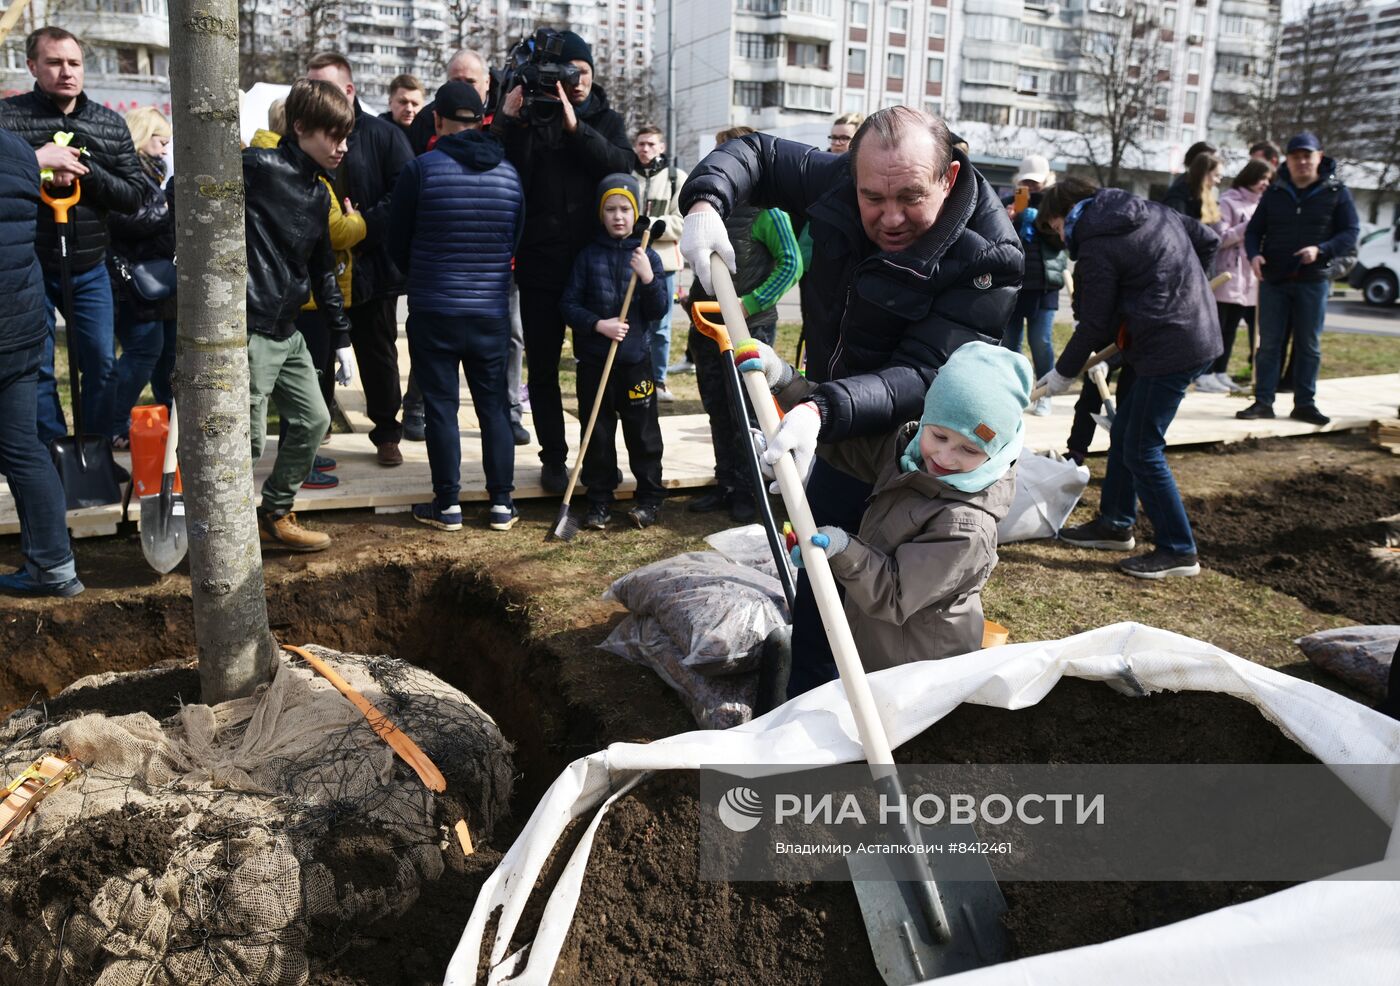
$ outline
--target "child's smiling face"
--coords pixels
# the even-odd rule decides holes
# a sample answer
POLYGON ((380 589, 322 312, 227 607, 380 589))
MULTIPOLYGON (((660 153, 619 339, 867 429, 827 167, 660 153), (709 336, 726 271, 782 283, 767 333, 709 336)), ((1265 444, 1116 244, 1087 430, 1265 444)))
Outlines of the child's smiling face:
POLYGON ((630 235, 635 224, 636 219, 634 210, 630 202, 625 196, 613 194, 607 197, 602 206, 602 218, 604 227, 613 238, 622 239, 630 235))
POLYGON ((928 424, 921 429, 919 445, 920 456, 924 470, 935 477, 970 472, 985 463, 989 457, 972 439, 952 429, 928 424))

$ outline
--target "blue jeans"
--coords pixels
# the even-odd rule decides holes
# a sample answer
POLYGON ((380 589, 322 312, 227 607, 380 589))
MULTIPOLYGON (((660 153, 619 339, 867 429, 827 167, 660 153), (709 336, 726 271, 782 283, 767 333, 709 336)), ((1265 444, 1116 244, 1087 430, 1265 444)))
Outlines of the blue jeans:
POLYGON ((1165 455, 1165 434, 1192 379, 1208 369, 1208 363, 1189 371, 1153 377, 1138 376, 1126 393, 1121 392, 1110 434, 1110 446, 1100 500, 1100 514, 1111 525, 1127 528, 1135 523, 1138 500, 1153 524, 1156 548, 1178 554, 1193 554, 1196 550, 1192 530, 1165 455))
POLYGON ((173 401, 172 378, 176 359, 177 339, 177 321, 172 319, 162 322, 163 340, 161 352, 152 374, 151 385, 154 398, 157 402, 169 408, 173 401))
POLYGON ((128 434, 131 408, 137 403, 147 383, 151 381, 164 347, 165 339, 164 323, 160 321, 134 321, 131 306, 123 304, 118 307, 115 330, 122 352, 116 363, 110 421, 104 432, 114 438, 125 438, 128 434))
POLYGON ((486 484, 493 505, 511 505, 513 488, 514 445, 506 386, 506 365, 511 329, 509 317, 490 318, 411 311, 406 325, 412 369, 423 397, 427 448, 436 508, 442 510, 459 503, 461 446, 457 414, 460 402, 459 367, 464 370, 480 428, 486 484))
POLYGON ((1016 352, 1021 350, 1023 335, 1028 333, 1035 375, 1038 380, 1053 368, 1055 360, 1052 335, 1056 309, 1039 308, 1030 315, 1023 317, 1019 314, 1013 314, 1011 321, 1005 328, 1002 341, 1004 347, 1016 352))
POLYGON ((1326 279, 1313 281, 1260 282, 1257 317, 1260 336, 1260 347, 1257 359, 1256 402, 1272 405, 1280 375, 1283 345, 1291 323, 1294 349, 1294 408, 1315 407, 1316 386, 1321 362, 1320 341, 1331 283, 1326 279))
MULTIPOLYGON (((81 407, 85 432, 99 435, 109 422, 115 373, 113 299, 107 266, 103 261, 88 271, 73 276, 74 312, 65 316, 69 324, 73 350, 69 352, 69 360, 77 358, 81 377, 81 407)), ((45 444, 68 433, 58 394, 54 370, 54 354, 57 328, 55 313, 63 298, 61 276, 45 272, 44 280, 47 302, 49 337, 39 371, 37 390, 39 437, 45 444)))
POLYGON ((76 569, 66 526, 65 499, 60 480, 49 453, 36 432, 37 383, 46 353, 53 352, 43 341, 25 349, 0 355, 0 473, 4 474, 16 506, 20 525, 20 546, 27 573, 40 584, 57 584, 76 577, 76 569))
POLYGON ((657 388, 664 388, 671 344, 671 326, 677 280, 677 272, 668 272, 665 279, 667 302, 665 312, 650 337, 653 380, 657 388))

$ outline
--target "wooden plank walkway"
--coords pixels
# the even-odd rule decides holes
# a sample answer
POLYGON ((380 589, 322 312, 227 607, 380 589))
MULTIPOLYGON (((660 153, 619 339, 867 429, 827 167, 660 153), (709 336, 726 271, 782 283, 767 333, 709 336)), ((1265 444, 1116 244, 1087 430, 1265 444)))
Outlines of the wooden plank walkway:
MULTIPOLYGON (((1318 389, 1318 404, 1333 420, 1327 428, 1318 428, 1287 418, 1291 395, 1280 395, 1281 418, 1240 422, 1233 415, 1248 402, 1225 395, 1189 393, 1168 435, 1171 446, 1240 441, 1250 438, 1292 436, 1365 427, 1373 420, 1395 417, 1400 395, 1400 373, 1376 376, 1321 380, 1318 389)), ((357 382, 336 392, 355 433, 334 435, 322 452, 337 459, 340 485, 332 490, 302 491, 294 504, 297 511, 373 508, 380 512, 401 511, 429 498, 432 492, 425 444, 403 442, 404 465, 390 469, 379 466, 366 433, 370 430, 362 393, 357 382)), ((702 414, 662 416, 661 421, 665 450, 663 473, 667 488, 692 489, 713 484, 713 462, 707 418, 702 414)), ((462 431, 462 501, 485 501, 478 425, 464 385, 459 424, 462 431)), ((1073 412, 1074 394, 1055 398, 1051 416, 1026 416, 1028 449, 1063 451, 1073 412)), ((118 505, 69 512, 70 528, 75 538, 115 534, 122 514, 118 505)), ((533 443, 516 449, 516 497, 523 499, 546 496, 539 485, 538 445, 533 443)), ((17 533, 18 521, 8 489, 0 485, 0 535, 17 533)), ((277 438, 270 436, 266 453, 255 469, 255 488, 259 488, 274 459, 277 438)), ((581 431, 577 417, 566 413, 572 453, 581 431)), ((1107 449, 1107 433, 1098 429, 1090 451, 1107 449)), ((625 480, 618 493, 627 497, 635 485, 624 466, 625 480)), ((405 378, 409 362, 402 334, 399 343, 405 378)), ((523 424, 534 433, 533 421, 527 411, 523 424)), ((117 453, 118 462, 129 466, 127 453, 117 453)))

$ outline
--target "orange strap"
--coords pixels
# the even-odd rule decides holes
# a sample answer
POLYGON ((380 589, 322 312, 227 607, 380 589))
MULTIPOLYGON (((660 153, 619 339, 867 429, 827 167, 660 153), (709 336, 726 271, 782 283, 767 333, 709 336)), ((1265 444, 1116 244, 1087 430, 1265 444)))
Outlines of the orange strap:
POLYGON ((71 757, 55 754, 45 754, 6 786, 3 799, 0 803, 0 847, 4 846, 21 826, 23 821, 45 797, 78 775, 81 765, 71 757))
POLYGON ((297 655, 328 681, 362 713, 373 730, 383 740, 412 768, 431 792, 443 792, 446 787, 446 780, 437 767, 417 745, 390 720, 325 662, 300 647, 283 643, 283 649, 297 655))

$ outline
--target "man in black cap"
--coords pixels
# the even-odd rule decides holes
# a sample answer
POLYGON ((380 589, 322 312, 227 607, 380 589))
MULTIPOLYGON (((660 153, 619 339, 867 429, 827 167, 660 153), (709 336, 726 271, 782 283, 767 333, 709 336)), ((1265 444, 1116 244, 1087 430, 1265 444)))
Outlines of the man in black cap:
POLYGON ((1337 176, 1335 160, 1324 156, 1317 136, 1304 131, 1288 140, 1285 163, 1280 167, 1274 182, 1264 193, 1245 233, 1245 249, 1260 283, 1257 316, 1260 336, 1254 404, 1236 414, 1241 419, 1274 418, 1273 404, 1280 373, 1282 346, 1291 324, 1294 341, 1295 365, 1293 409, 1289 417, 1322 427, 1331 420, 1316 407, 1315 396, 1321 356, 1320 340, 1335 262, 1356 253, 1360 223, 1350 192, 1337 176))
POLYGON ((412 508, 415 519, 443 530, 460 530, 459 365, 465 372, 481 432, 483 461, 491 502, 487 521, 492 530, 510 530, 518 516, 512 501, 514 453, 506 388, 506 361, 510 335, 509 304, 512 260, 521 230, 524 199, 516 169, 505 159, 499 140, 479 128, 485 110, 479 92, 463 81, 449 81, 437 91, 433 111, 438 138, 432 151, 410 162, 394 190, 389 249, 397 267, 406 274, 409 312, 407 330, 412 369, 423 397, 426 437, 434 494, 432 501, 412 508))
POLYGON ((527 111, 522 87, 504 94, 492 128, 504 140, 506 157, 520 172, 525 192, 525 228, 516 258, 515 278, 519 287, 531 408, 541 448, 541 484, 548 493, 561 494, 567 484, 567 448, 558 370, 566 323, 558 307, 576 254, 595 235, 597 224, 595 186, 606 174, 631 171, 633 154, 622 117, 609 107, 605 92, 593 83, 593 64, 590 46, 579 35, 565 30, 557 59, 579 68, 579 81, 567 90, 557 85, 558 110, 546 114, 537 100, 527 111))

